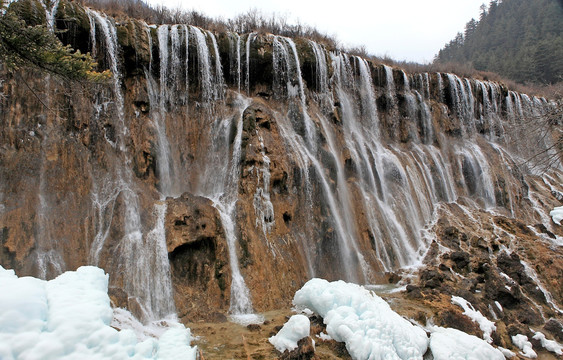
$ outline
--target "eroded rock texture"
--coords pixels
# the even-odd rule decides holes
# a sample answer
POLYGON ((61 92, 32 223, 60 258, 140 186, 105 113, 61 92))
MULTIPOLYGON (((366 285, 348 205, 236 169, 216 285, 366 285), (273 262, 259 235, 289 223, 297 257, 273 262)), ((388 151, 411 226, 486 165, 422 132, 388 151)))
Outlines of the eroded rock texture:
MULTIPOLYGON (((442 308, 437 322, 478 334, 479 330, 450 301, 450 294, 464 296, 484 313, 493 312, 506 325, 497 344, 509 346, 507 336, 531 326, 556 329, 561 320, 561 229, 547 216, 550 209, 561 204, 561 172, 555 169, 538 176, 518 164, 535 149, 549 147, 550 139, 534 139, 521 124, 539 120, 544 110, 561 105, 509 91, 504 85, 443 74, 410 74, 301 39, 294 40, 268 34, 214 33, 187 25, 149 26, 133 19, 114 20, 70 2, 61 1, 56 19, 62 41, 95 56, 101 69, 112 69, 115 78, 108 84, 69 84, 37 72, 4 73, 0 103, 0 263, 22 274, 49 278, 87 263, 103 267, 110 275, 113 302, 128 307, 143 319, 156 319, 176 310, 182 321, 223 320, 238 300, 250 300, 255 311, 288 307, 295 291, 311 276, 373 284, 397 278, 403 268, 424 262, 403 296, 425 306, 420 319, 442 308)), ((19 1, 13 11, 41 23, 42 7, 19 1)))

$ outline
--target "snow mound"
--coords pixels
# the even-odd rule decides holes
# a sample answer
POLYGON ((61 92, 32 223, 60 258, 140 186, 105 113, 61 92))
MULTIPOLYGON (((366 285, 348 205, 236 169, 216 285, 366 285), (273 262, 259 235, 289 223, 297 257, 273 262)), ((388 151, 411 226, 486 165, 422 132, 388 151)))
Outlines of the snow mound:
POLYGON ((472 305, 466 300, 461 297, 456 296, 452 296, 452 304, 458 305, 464 309, 464 315, 465 315, 478 324, 480 328, 483 332, 483 337, 488 343, 492 343, 492 339, 491 335, 493 331, 496 331, 496 327, 495 323, 487 319, 480 311, 476 311, 472 305))
POLYGON ((559 206, 561 207, 555 207, 550 213, 551 218, 552 216, 553 222, 554 222, 558 225, 561 225, 561 221, 563 220, 563 206, 559 206))
POLYGON ((496 349, 485 341, 477 337, 452 328, 433 327, 429 346, 435 360, 480 360, 484 359, 493 360, 504 360, 505 356, 502 352, 496 349))
POLYGON ((560 356, 563 355, 563 346, 557 342, 553 340, 548 340, 543 333, 539 332, 535 332, 533 339, 540 340, 541 342, 542 347, 543 347, 547 350, 552 352, 560 356))
POLYGON ((536 352, 533 350, 531 342, 528 341, 528 337, 526 335, 518 334, 514 336, 512 336, 512 341, 521 351, 520 353, 524 356, 530 358, 536 358, 537 356, 536 352))
POLYGON ((424 330, 413 325, 392 310, 384 300, 358 285, 340 281, 330 282, 320 279, 312 279, 296 292, 293 302, 296 307, 308 308, 323 317, 327 332, 334 340, 346 343, 346 348, 353 359, 422 359, 428 347, 428 339, 424 330))
POLYGON ((516 354, 510 350, 499 346, 499 347, 496 348, 501 351, 504 355, 507 358, 511 358, 516 356, 516 354))
POLYGON ((282 353, 287 350, 294 350, 298 345, 298 341, 305 337, 309 336, 310 330, 310 321, 308 317, 304 315, 299 314, 297 315, 293 315, 284 325, 280 331, 276 335, 269 338, 269 342, 274 345, 276 349, 282 353))
POLYGON ((151 338, 139 343, 133 330, 118 331, 110 326, 113 314, 107 293, 108 285, 108 277, 102 269, 88 266, 64 273, 54 280, 46 281, 28 277, 18 278, 12 270, 6 270, 0 266, 0 331, 0 358, 5 360, 18 359, 132 359, 196 359, 196 348, 188 347, 191 340, 190 331, 179 324, 168 330, 158 339, 151 338))

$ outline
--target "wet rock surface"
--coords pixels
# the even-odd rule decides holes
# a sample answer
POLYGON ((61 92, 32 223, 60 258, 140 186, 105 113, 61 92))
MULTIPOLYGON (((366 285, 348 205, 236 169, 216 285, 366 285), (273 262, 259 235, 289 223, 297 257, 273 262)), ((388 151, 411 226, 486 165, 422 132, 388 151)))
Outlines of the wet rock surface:
MULTIPOLYGON (((209 67, 203 68, 194 29, 186 27, 190 36, 172 55, 172 36, 185 41, 186 29, 166 27, 168 64, 182 64, 173 77, 161 78, 164 68, 157 28, 148 28, 134 19, 116 21, 120 83, 84 87, 31 71, 19 74, 39 97, 34 96, 20 78, 4 72, 0 102, 0 265, 16 269, 17 274, 50 278, 84 264, 98 264, 110 274, 111 297, 114 304, 142 313, 141 304, 127 293, 126 260, 140 255, 123 253, 127 241, 140 232, 145 245, 160 221, 154 209, 165 205, 164 232, 176 309, 181 320, 191 325, 203 320, 219 335, 229 315, 232 274, 224 226, 212 201, 200 195, 211 180, 225 176, 215 164, 225 160, 234 173, 237 197, 233 214, 236 254, 256 312, 289 308, 293 295, 311 276, 373 284, 396 282, 407 286, 404 292, 384 295, 400 314, 425 324, 426 320, 481 336, 481 330, 451 303, 451 295, 463 297, 497 325, 493 344, 512 348, 509 335, 543 329, 548 337, 561 340, 563 297, 562 231, 546 214, 560 204, 562 176, 558 171, 537 176, 520 169, 508 150, 519 151, 521 134, 510 132, 510 123, 526 119, 508 116, 508 98, 525 102, 526 97, 507 90, 503 85, 439 74, 411 74, 352 56, 323 52, 327 75, 323 83, 321 63, 307 40, 295 39, 298 63, 288 40, 266 34, 241 34, 239 59, 227 33, 206 33, 209 67), (240 159, 234 165, 231 161, 240 129, 240 159), (506 127, 505 138, 498 138, 491 129, 506 127), (401 268, 422 262, 421 267, 410 272, 401 268), (212 36, 216 38, 220 59, 216 58, 212 36), (164 172, 173 179, 165 190, 164 172), (136 216, 135 231, 130 230, 133 211, 136 216)), ((88 13, 76 3, 62 0, 56 23, 63 41, 85 52, 92 51, 88 13)), ((248 346, 261 348, 263 358, 279 356, 261 342, 273 326, 247 330, 248 346)), ((326 358, 346 357, 344 345, 328 341, 326 358)), ((95 51, 105 55, 109 48, 98 23, 95 51)), ((100 70, 110 68, 110 56, 98 56, 100 70)), ((236 339, 236 357, 245 357, 236 339)), ((300 356, 311 356, 305 343, 300 356)), ((324 344, 314 354, 323 359, 324 344)), ((194 332, 210 333, 196 324, 194 332)))

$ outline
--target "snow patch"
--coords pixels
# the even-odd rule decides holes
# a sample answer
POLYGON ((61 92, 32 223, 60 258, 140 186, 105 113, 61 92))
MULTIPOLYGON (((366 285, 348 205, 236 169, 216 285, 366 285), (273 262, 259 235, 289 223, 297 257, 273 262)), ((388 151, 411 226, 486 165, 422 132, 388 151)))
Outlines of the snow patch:
POLYGON ((554 223, 558 224, 556 225, 561 225, 561 221, 563 220, 563 206, 559 206, 561 207, 556 207, 550 212, 550 216, 552 217, 554 223))
POLYGON ((191 335, 189 330, 176 323, 158 339, 150 337, 139 343, 133 330, 118 331, 110 326, 113 316, 107 291, 108 287, 108 275, 100 268, 89 266, 81 267, 74 271, 65 272, 53 280, 45 281, 30 277, 17 277, 13 270, 6 270, 0 266, 0 331, 0 359, 126 359, 168 359, 181 357, 185 359, 196 359, 196 347, 190 347, 191 335))
POLYGON ((322 332, 318 334, 317 337, 324 341, 328 341, 333 340, 330 336, 331 335, 326 334, 323 332, 322 332))
POLYGON ((329 282, 321 279, 311 279, 295 294, 293 302, 295 306, 308 308, 323 317, 327 332, 330 337, 337 341, 346 343, 346 348, 353 359, 421 359, 428 348, 428 339, 424 330, 415 326, 392 310, 384 300, 360 286, 342 281, 329 282))
POLYGON ((233 322, 243 326, 247 326, 253 324, 261 324, 263 323, 265 319, 262 315, 258 314, 233 314, 229 316, 229 320, 233 322))
POLYGON ((505 355, 500 350, 496 349, 485 341, 477 337, 452 328, 433 327, 429 346, 435 360, 479 360, 483 359, 494 360, 505 360, 505 355))
POLYGON ((536 352, 533 350, 532 345, 528 340, 528 338, 526 335, 518 334, 514 336, 512 336, 512 341, 514 345, 518 347, 521 351, 520 353, 524 356, 530 358, 536 358, 537 356, 536 352))
POLYGON ((310 321, 308 317, 299 313, 298 315, 293 315, 284 325, 280 331, 276 335, 269 338, 269 342, 274 345, 277 350, 281 352, 294 350, 297 346, 298 341, 305 337, 309 336, 310 330, 310 321))
POLYGON ((501 351, 506 358, 511 358, 515 356, 516 356, 516 354, 510 350, 499 346, 499 347, 496 348, 500 351, 501 351))
POLYGON ((541 342, 542 347, 543 347, 547 350, 552 352, 558 355, 563 355, 563 346, 557 342, 553 340, 548 340, 543 333, 539 332, 535 332, 533 339, 540 340, 541 342))
POLYGON ((493 341, 491 336, 492 332, 496 330, 496 327, 494 323, 486 318, 480 311, 475 310, 473 306, 466 300, 461 297, 456 296, 452 296, 452 304, 458 305, 464 309, 464 315, 468 316, 471 320, 477 323, 483 332, 483 339, 490 343, 493 341))

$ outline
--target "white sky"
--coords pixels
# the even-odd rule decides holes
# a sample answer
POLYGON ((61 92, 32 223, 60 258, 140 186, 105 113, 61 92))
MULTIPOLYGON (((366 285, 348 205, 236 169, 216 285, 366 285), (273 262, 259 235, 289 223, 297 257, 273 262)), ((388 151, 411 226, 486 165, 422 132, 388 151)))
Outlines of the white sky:
POLYGON ((255 8, 266 14, 277 13, 293 20, 298 19, 304 24, 314 26, 322 32, 335 36, 345 46, 355 46, 364 45, 369 54, 381 56, 387 55, 396 60, 404 60, 420 62, 430 62, 438 51, 460 31, 463 32, 465 24, 472 18, 478 19, 481 5, 489 0, 342 0, 281 0, 275 1, 261 0, 200 0, 196 1, 168 0, 146 0, 151 5, 161 4, 172 9, 180 7, 189 10, 194 9, 212 17, 232 18, 251 9, 255 8))

